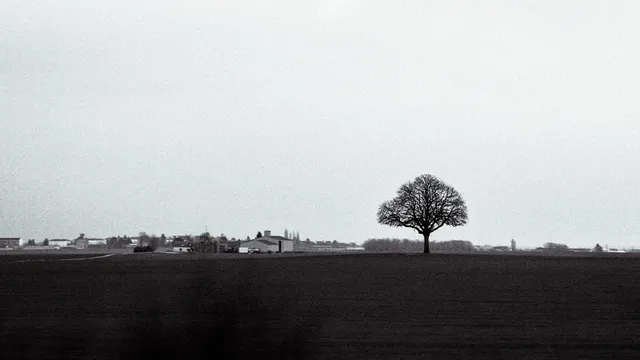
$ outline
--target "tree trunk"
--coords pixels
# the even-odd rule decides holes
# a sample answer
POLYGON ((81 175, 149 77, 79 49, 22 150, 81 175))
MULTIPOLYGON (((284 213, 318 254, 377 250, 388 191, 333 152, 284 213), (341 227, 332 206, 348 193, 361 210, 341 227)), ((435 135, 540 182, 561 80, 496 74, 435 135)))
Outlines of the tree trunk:
POLYGON ((425 232, 424 234, 423 232, 424 242, 424 249, 423 253, 426 254, 430 253, 429 248, 429 238, 430 234, 425 232))

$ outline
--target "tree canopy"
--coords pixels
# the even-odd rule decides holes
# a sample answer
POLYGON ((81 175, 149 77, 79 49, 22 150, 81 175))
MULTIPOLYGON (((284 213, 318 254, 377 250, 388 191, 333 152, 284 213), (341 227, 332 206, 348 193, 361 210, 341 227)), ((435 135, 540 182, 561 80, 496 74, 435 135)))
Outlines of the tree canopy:
POLYGON ((404 184, 398 189, 396 197, 381 204, 377 214, 379 224, 397 227, 405 227, 414 229, 424 237, 424 253, 429 253, 429 235, 445 225, 454 227, 466 224, 468 220, 467 207, 461 195, 452 187, 431 174, 423 174, 404 184))

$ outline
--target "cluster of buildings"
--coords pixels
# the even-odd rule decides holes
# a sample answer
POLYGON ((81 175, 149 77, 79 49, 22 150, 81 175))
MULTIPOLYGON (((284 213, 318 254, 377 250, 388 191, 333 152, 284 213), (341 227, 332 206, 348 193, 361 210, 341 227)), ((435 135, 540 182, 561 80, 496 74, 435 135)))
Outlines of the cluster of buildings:
POLYGON ((270 230, 265 230, 253 239, 239 240, 234 239, 228 240, 225 236, 213 237, 206 233, 198 236, 186 235, 177 235, 170 238, 143 235, 138 237, 96 238, 90 238, 82 234, 75 239, 46 239, 38 244, 33 240, 27 240, 20 238, 0 238, 0 249, 8 250, 19 249, 55 249, 70 248, 83 250, 97 247, 108 248, 147 246, 152 246, 166 249, 173 252, 195 252, 218 253, 230 252, 239 253, 276 253, 299 252, 351 252, 364 251, 365 248, 354 243, 346 244, 335 242, 313 242, 308 239, 305 241, 295 240, 285 236, 273 235, 270 230))
POLYGON ((295 240, 285 236, 273 235, 270 230, 265 230, 264 233, 260 233, 256 238, 244 240, 228 240, 223 237, 214 237, 202 236, 198 237, 186 236, 174 236, 172 243, 172 252, 230 252, 246 254, 251 253, 276 253, 299 252, 321 252, 319 251, 329 252, 364 251, 364 248, 353 243, 348 246, 344 244, 320 243, 306 242, 295 240))
POLYGON ((34 241, 31 245, 30 241, 22 238, 0 238, 0 249, 7 250, 11 250, 21 248, 60 248, 71 247, 79 249, 86 249, 91 246, 107 245, 107 240, 99 238, 85 238, 82 236, 79 238, 74 240, 66 239, 45 239, 43 243, 37 244, 34 241))
POLYGON ((598 244, 593 248, 575 248, 569 247, 565 244, 547 243, 544 246, 533 249, 517 249, 515 240, 512 239, 510 246, 477 245, 474 245, 474 250, 477 251, 506 252, 524 251, 543 252, 552 252, 575 253, 607 252, 608 253, 617 253, 638 252, 638 250, 632 249, 625 249, 609 248, 606 244, 603 248, 598 244))

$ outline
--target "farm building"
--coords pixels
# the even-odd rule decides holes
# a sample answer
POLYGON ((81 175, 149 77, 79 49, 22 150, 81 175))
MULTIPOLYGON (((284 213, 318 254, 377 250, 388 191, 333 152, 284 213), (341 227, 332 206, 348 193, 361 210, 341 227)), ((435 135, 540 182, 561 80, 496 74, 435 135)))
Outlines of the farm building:
POLYGON ((88 239, 84 238, 80 238, 75 240, 75 247, 79 249, 87 249, 89 244, 88 239))
POLYGON ((594 249, 586 248, 570 248, 569 251, 574 252, 584 252, 582 253, 592 252, 593 250, 594 249))
POLYGON ((89 238, 88 240, 87 238, 88 244, 89 246, 102 245, 107 245, 107 243, 106 239, 96 238, 89 238))
POLYGON ((20 238, 0 238, 0 248, 10 249, 11 248, 17 248, 23 246, 24 246, 24 241, 20 238))
POLYGON ((257 249, 261 252, 294 252, 294 244, 293 240, 280 236, 271 235, 271 233, 268 229, 264 231, 264 236, 248 241, 242 242, 240 247, 248 249, 257 249))
POLYGON ((364 247, 360 246, 349 246, 351 247, 346 247, 346 251, 364 251, 365 249, 364 247))
POLYGON ((193 252, 193 250, 191 247, 187 246, 176 246, 172 247, 172 252, 181 253, 193 252))

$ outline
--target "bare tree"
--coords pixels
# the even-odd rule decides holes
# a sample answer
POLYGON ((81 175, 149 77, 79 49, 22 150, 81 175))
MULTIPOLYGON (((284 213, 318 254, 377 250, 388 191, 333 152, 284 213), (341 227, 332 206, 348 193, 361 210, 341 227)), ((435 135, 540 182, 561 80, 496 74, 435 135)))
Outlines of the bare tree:
POLYGON ((406 227, 415 229, 424 239, 424 253, 429 253, 429 238, 432 233, 445 225, 456 227, 466 224, 468 220, 466 204, 459 193, 451 186, 443 182, 435 176, 428 174, 423 174, 413 180, 402 185, 398 190, 395 198, 385 202, 380 205, 377 216, 380 224, 396 227, 406 227))

